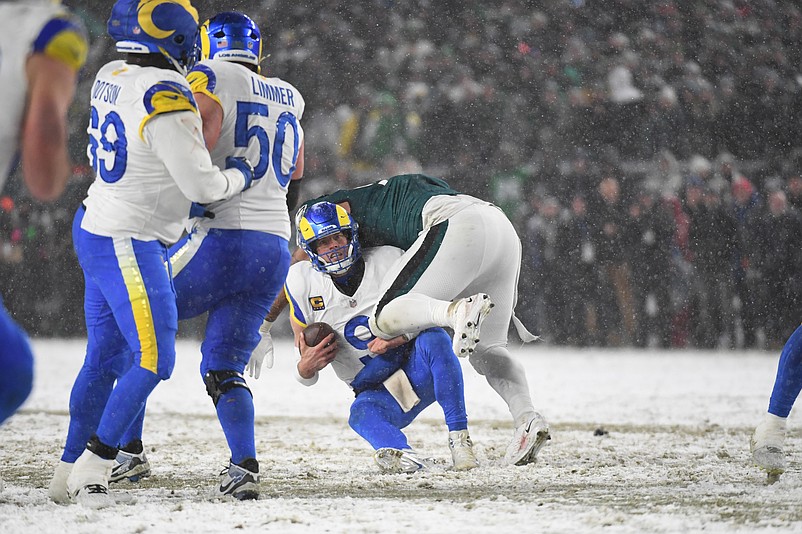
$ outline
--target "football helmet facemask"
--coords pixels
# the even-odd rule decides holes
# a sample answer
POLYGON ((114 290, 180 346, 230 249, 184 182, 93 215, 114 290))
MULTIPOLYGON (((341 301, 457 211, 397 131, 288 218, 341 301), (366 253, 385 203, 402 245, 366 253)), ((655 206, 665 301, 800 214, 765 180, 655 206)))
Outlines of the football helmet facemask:
POLYGON ((345 274, 360 257, 360 248, 358 240, 358 227, 356 222, 342 206, 328 202, 319 202, 308 207, 297 221, 298 243, 310 259, 314 268, 322 273, 337 276, 345 274), (347 240, 346 245, 328 251, 321 255, 317 253, 317 241, 322 238, 333 235, 341 232, 347 240), (325 258, 336 252, 340 252, 340 259, 333 261, 329 261, 325 258))
POLYGON ((221 12, 203 23, 199 37, 199 43, 200 59, 213 59, 250 64, 256 66, 258 73, 262 52, 261 32, 255 22, 246 15, 236 12, 221 12))
POLYGON ((107 26, 108 33, 115 41, 118 52, 139 54, 160 53, 183 75, 192 67, 197 56, 196 49, 199 31, 197 10, 192 6, 189 0, 117 0, 113 6, 107 26))

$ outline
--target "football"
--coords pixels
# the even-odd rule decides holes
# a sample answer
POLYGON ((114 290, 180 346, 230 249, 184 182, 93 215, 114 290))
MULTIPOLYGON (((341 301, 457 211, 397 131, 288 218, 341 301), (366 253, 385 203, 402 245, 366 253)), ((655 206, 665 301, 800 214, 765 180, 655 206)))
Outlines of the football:
POLYGON ((305 327, 303 331, 304 340, 308 346, 315 346, 322 342, 328 335, 334 332, 333 328, 328 324, 324 322, 314 322, 305 327))

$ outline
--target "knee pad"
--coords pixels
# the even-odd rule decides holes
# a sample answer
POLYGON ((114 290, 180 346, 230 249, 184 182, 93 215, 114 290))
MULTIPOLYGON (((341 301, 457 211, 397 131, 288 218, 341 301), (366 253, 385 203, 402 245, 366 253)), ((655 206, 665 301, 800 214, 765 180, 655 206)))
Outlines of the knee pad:
POLYGON ((206 388, 207 393, 212 399, 215 406, 217 405, 220 397, 227 392, 235 388, 244 388, 252 397, 252 393, 247 384, 242 374, 235 371, 225 370, 220 371, 208 371, 203 378, 206 388))

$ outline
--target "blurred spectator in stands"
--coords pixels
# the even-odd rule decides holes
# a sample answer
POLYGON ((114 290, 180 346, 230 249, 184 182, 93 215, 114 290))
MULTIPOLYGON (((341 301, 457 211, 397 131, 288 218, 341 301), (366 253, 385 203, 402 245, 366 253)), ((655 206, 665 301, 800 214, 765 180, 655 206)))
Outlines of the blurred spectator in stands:
POLYGON ((399 109, 396 98, 389 92, 383 91, 373 95, 369 108, 357 114, 359 121, 353 152, 357 159, 362 162, 370 169, 378 169, 386 158, 395 154, 403 153, 406 149, 405 128, 405 121, 399 109))
POLYGON ((563 277, 565 321, 564 330, 566 345, 587 346, 600 344, 602 338, 599 323, 599 272, 594 241, 591 235, 591 223, 588 217, 587 204, 584 194, 578 193, 571 200, 570 209, 560 223, 558 230, 556 243, 558 260, 563 277))
POLYGON ((672 261, 671 263, 673 238, 676 230, 672 218, 664 204, 656 201, 655 195, 641 188, 629 206, 629 217, 626 222, 625 235, 626 248, 631 268, 631 276, 637 315, 634 343, 638 347, 655 346, 666 348, 670 346, 670 322, 672 311, 670 289, 672 261))
MULTIPOLYGON (((689 237, 690 219, 683 207, 683 203, 679 195, 662 197, 663 205, 670 216, 674 230, 671 248, 670 286, 671 308, 670 328, 671 346, 680 348, 687 346, 689 338, 690 312, 689 298, 692 269, 692 254, 689 247, 689 237)), ((684 187, 682 195, 684 198, 684 187)))
POLYGON ((716 191, 709 189, 699 178, 690 178, 686 185, 684 199, 686 212, 689 218, 688 241, 692 267, 689 299, 690 311, 690 331, 692 345, 700 348, 733 347, 735 341, 733 332, 734 318, 732 309, 733 289, 733 260, 737 239, 737 222, 716 191))
POLYGON ((599 269, 600 295, 601 307, 599 321, 600 329, 605 335, 604 343, 608 346, 619 346, 633 343, 636 331, 636 314, 629 262, 626 253, 625 228, 628 215, 621 195, 619 181, 615 176, 607 175, 600 180, 594 198, 589 204, 588 211, 591 224, 591 235, 599 269))
POLYGON ((787 200, 790 205, 797 210, 802 211, 802 174, 798 173, 793 173, 786 179, 787 200))
POLYGON ((720 195, 727 194, 731 185, 727 182, 719 179, 714 175, 712 162, 705 157, 699 154, 693 154, 688 162, 687 180, 692 181, 697 180, 704 184, 705 189, 713 191, 720 195))
POLYGON ((522 269, 526 271, 528 280, 534 292, 534 302, 530 302, 530 316, 536 320, 536 330, 543 339, 553 344, 565 344, 567 339, 566 328, 566 303, 564 287, 565 274, 558 253, 558 232, 562 207, 556 198, 548 196, 539 201, 538 210, 526 222, 522 242, 524 246, 522 269))
POLYGON ((688 130, 684 136, 694 152, 698 152, 711 159, 717 152, 716 132, 718 128, 715 122, 717 117, 718 105, 712 85, 702 74, 699 65, 694 62, 688 62, 686 66, 687 74, 682 88, 680 100, 688 121, 688 130))
POLYGON ((618 57, 614 59, 607 76, 610 120, 609 128, 612 135, 612 143, 619 151, 623 157, 630 159, 636 156, 640 142, 644 108, 643 103, 644 96, 642 90, 635 86, 633 79, 633 70, 637 67, 638 59, 637 54, 629 48, 629 39, 624 34, 616 33, 610 39, 612 46, 616 49, 618 57))
POLYGON ((735 158, 731 153, 725 151, 718 154, 715 160, 713 170, 713 176, 710 183, 717 191, 728 194, 731 189, 733 183, 739 179, 743 178, 743 174, 739 171, 735 158))
POLYGON ((678 196, 683 186, 684 182, 680 165, 673 153, 667 149, 661 149, 652 160, 650 168, 643 179, 642 187, 644 191, 663 197, 678 196))
POLYGON ((644 123, 644 134, 641 139, 643 156, 649 157, 665 150, 684 159, 688 157, 690 151, 688 138, 689 124, 684 110, 680 105, 675 89, 667 84, 659 89, 656 98, 647 101, 644 123))
POLYGON ((758 348, 758 330, 762 328, 763 317, 760 312, 763 306, 764 287, 759 266, 759 256, 761 248, 760 237, 757 231, 764 213, 764 208, 761 197, 751 182, 746 177, 740 177, 732 185, 732 210, 737 226, 737 237, 734 262, 734 278, 736 299, 736 309, 739 315, 744 347, 758 348))
POLYGON ((785 192, 778 188, 770 191, 767 198, 767 216, 761 218, 757 229, 756 244, 759 248, 758 259, 759 263, 758 268, 762 276, 762 285, 770 291, 763 306, 756 311, 764 317, 766 341, 767 347, 775 350, 782 347, 785 341, 799 324, 802 313, 802 214, 788 205, 785 192))

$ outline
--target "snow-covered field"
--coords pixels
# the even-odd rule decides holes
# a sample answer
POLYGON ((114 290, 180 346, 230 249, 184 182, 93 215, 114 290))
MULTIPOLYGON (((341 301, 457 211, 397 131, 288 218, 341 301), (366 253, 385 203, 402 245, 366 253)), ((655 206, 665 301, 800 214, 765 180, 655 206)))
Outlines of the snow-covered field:
MULTIPOLYGON (((346 426, 351 394, 328 370, 317 385, 307 389, 292 380, 290 343, 278 342, 276 366, 251 383, 257 410, 257 446, 263 476, 261 501, 213 501, 208 495, 227 459, 227 447, 198 373, 198 343, 181 341, 174 378, 160 385, 151 398, 145 430, 146 449, 155 472, 141 483, 112 486, 114 492, 126 492, 130 502, 100 512, 50 503, 45 489, 59 456, 68 424, 67 406, 71 383, 84 357, 81 340, 36 341, 37 379, 33 394, 23 408, 0 429, 0 476, 6 487, 0 494, 0 524, 3 532, 69 533, 336 532, 550 532, 802 532, 802 444, 797 417, 790 416, 789 471, 774 485, 766 485, 765 475, 749 463, 748 436, 766 407, 778 356, 767 352, 676 352, 555 349, 536 345, 513 349, 526 367, 537 408, 551 421, 553 438, 534 465, 513 468, 499 462, 513 429, 505 405, 469 365, 465 366, 468 415, 481 466, 470 472, 433 471, 414 475, 381 475, 373 465, 370 447, 346 426)), ((407 430, 412 445, 429 456, 448 461, 447 435, 439 408, 431 407, 407 430)))

